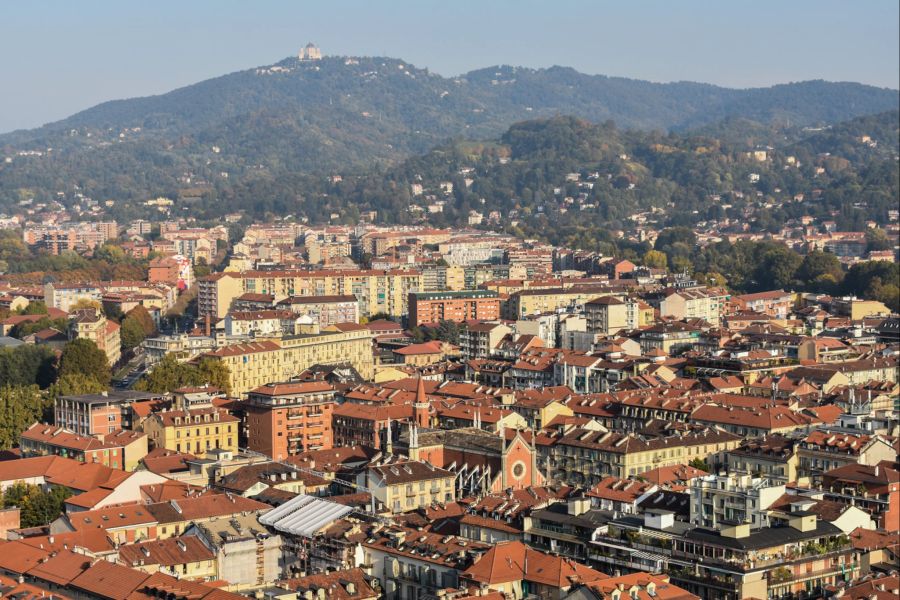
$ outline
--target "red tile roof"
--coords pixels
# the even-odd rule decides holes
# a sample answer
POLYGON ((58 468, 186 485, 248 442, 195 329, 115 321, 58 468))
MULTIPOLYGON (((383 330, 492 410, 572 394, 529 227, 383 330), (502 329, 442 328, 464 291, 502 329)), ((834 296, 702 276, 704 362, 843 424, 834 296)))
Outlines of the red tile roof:
POLYGON ((643 495, 654 490, 657 484, 651 483, 647 483, 610 476, 603 479, 590 489, 586 494, 587 496, 618 502, 634 503, 643 495))
POLYGON ((321 392, 334 391, 333 385, 323 381, 306 381, 304 382, 272 383, 266 384, 250 391, 251 394, 273 396, 299 394, 321 392))
POLYGON ((79 554, 69 551, 52 553, 47 560, 36 566, 28 572, 29 576, 61 586, 67 585, 91 565, 91 559, 83 554, 79 554))
POLYGON ((558 589, 567 589, 577 583, 585 583, 607 578, 607 575, 566 558, 550 555, 531 548, 518 541, 498 543, 461 574, 464 578, 488 585, 494 585, 525 580, 558 589))
POLYGON ((124 600, 150 576, 145 573, 103 560, 96 562, 79 576, 74 579, 70 585, 75 588, 96 596, 110 600, 124 600))
POLYGON ((119 560, 128 567, 135 567, 145 565, 157 565, 169 567, 189 563, 214 560, 217 556, 196 536, 183 536, 176 538, 170 538, 163 540, 156 540, 135 544, 126 545, 119 548, 119 560))

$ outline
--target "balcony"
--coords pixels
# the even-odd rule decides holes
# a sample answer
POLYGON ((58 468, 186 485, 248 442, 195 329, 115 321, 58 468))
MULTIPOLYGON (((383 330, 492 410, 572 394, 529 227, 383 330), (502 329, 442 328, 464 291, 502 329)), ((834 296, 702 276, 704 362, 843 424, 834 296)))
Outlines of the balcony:
POLYGON ((670 566, 667 572, 677 586, 678 580, 690 582, 706 587, 713 588, 726 592, 732 593, 736 592, 738 588, 730 575, 706 573, 702 574, 695 573, 691 568, 670 566))
POLYGON ((745 572, 763 569, 779 565, 788 565, 800 560, 812 557, 819 559, 844 555, 849 552, 851 548, 845 548, 824 551, 819 548, 809 548, 805 546, 783 555, 764 555, 760 556, 746 555, 731 555, 714 557, 685 552, 681 550, 672 550, 672 558, 695 562, 702 556, 703 564, 717 564, 727 568, 745 572))
POLYGON ((793 572, 786 567, 782 567, 772 570, 767 573, 767 579, 770 586, 772 586, 789 583, 803 582, 812 579, 819 579, 831 576, 841 576, 847 573, 851 573, 858 568, 855 564, 838 564, 827 568, 815 571, 803 572, 793 572))

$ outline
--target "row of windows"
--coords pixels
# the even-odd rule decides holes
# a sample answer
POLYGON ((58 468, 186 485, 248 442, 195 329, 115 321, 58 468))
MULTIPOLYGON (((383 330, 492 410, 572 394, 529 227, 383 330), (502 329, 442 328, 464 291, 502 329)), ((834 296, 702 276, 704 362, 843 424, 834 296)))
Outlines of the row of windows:
MULTIPOLYGON (((190 442, 186 442, 183 447, 180 442, 176 444, 176 452, 190 452, 192 451, 190 442)), ((228 438, 226 441, 227 447, 234 448, 236 444, 234 438, 228 438)), ((201 452, 201 441, 195 441, 193 451, 196 452, 201 452)), ((211 442, 208 438, 205 442, 205 450, 209 450, 213 448, 211 442)), ((214 447, 217 449, 221 448, 221 442, 219 439, 215 439, 214 447)))
MULTIPOLYGON (((176 429, 176 438, 181 438, 182 429, 176 429)), ((201 436, 200 429, 201 428, 197 428, 193 431, 195 436, 201 436)), ((187 438, 191 437, 191 432, 189 428, 185 430, 185 437, 187 438)), ((214 429, 214 434, 217 435, 220 433, 220 429, 217 425, 214 429)), ((210 427, 205 427, 205 435, 208 436, 210 435, 210 427)), ((226 432, 231 434, 232 430, 232 426, 228 424, 226 432)))

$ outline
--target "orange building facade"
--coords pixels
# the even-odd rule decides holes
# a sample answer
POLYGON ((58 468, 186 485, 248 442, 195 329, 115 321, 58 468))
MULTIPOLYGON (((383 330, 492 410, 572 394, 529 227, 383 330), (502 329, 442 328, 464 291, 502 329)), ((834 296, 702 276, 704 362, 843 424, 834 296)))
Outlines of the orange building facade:
POLYGON ((475 291, 451 291, 428 293, 410 293, 408 302, 409 310, 409 326, 437 323, 443 320, 458 322, 473 320, 486 321, 500 319, 500 301, 499 296, 495 291, 481 290, 475 291))
POLYGON ((331 449, 334 443, 332 416, 335 402, 334 390, 330 384, 320 381, 266 384, 249 392, 246 407, 249 449, 279 460, 310 450, 331 449))

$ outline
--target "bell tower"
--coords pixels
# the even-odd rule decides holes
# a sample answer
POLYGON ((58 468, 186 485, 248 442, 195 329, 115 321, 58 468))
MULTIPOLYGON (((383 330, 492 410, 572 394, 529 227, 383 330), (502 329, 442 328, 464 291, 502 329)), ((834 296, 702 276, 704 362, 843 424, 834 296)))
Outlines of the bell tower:
POLYGON ((425 391, 424 381, 419 375, 417 386, 416 397, 413 405, 414 411, 414 421, 419 428, 426 429, 430 428, 430 406, 425 391))

